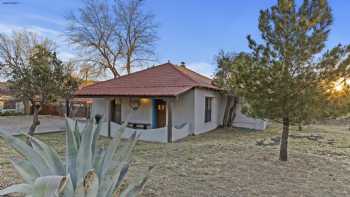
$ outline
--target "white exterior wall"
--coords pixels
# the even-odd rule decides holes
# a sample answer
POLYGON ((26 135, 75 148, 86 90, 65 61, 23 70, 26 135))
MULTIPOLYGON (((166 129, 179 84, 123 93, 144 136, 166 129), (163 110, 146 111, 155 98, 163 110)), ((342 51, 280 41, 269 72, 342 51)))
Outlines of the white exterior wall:
POLYGON ((191 90, 181 95, 177 98, 175 100, 173 104, 172 112, 173 114, 173 125, 176 126, 186 123, 188 124, 189 131, 187 131, 191 134, 195 133, 194 132, 194 100, 195 90, 191 90))
POLYGON ((195 134, 199 134, 207 132, 216 129, 222 122, 222 115, 223 111, 221 111, 225 108, 222 108, 223 97, 219 92, 205 89, 196 88, 195 90, 194 111, 194 132, 195 134), (207 97, 211 97, 213 98, 212 103, 212 112, 211 121, 209 122, 205 122, 205 98, 207 97))
POLYGON ((106 121, 108 117, 108 115, 107 110, 106 112, 108 100, 104 98, 95 98, 94 97, 92 106, 91 111, 91 117, 93 117, 98 114, 101 115, 103 115, 103 120, 106 121))
POLYGON ((152 103, 151 99, 142 99, 140 103, 140 107, 136 110, 134 110, 130 107, 129 102, 129 98, 125 97, 124 96, 121 100, 122 121, 134 122, 139 123, 147 123, 151 124, 152 122, 152 103))
POLYGON ((241 112, 241 105, 238 105, 236 112, 236 116, 234 120, 233 125, 235 127, 252 129, 257 130, 265 130, 267 126, 267 121, 261 119, 257 119, 249 117, 242 113, 241 112))

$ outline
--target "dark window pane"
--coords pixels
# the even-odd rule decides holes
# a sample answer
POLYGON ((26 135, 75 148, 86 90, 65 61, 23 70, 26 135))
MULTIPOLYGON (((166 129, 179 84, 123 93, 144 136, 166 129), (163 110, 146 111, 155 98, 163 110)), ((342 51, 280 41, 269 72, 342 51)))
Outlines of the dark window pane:
POLYGON ((4 104, 4 109, 16 109, 16 101, 5 101, 4 104))
POLYGON ((212 98, 210 97, 206 97, 205 100, 205 122, 210 122, 211 120, 212 103, 212 98))

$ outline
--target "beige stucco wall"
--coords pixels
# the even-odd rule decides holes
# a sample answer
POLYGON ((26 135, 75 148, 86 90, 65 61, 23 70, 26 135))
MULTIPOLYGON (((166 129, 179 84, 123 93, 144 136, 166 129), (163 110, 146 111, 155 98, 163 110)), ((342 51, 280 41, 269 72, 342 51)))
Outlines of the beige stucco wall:
POLYGON ((189 133, 192 134, 194 133, 194 100, 195 90, 191 90, 179 96, 175 100, 173 104, 173 125, 180 125, 184 123, 188 123, 189 125, 189 133))
POLYGON ((92 116, 90 117, 94 117, 97 114, 103 115, 103 121, 106 121, 108 116, 107 115, 106 109, 107 107, 108 100, 104 98, 95 98, 94 97, 92 106, 91 110, 91 114, 92 116))
POLYGON ((152 122, 152 100, 147 98, 143 98, 141 99, 139 108, 136 110, 134 110, 130 107, 129 102, 129 98, 125 97, 123 97, 122 99, 121 97, 121 101, 122 107, 121 105, 122 117, 122 121, 134 122, 139 123, 147 123, 151 124, 152 122))
POLYGON ((218 127, 222 122, 223 107, 222 106, 223 101, 223 97, 219 92, 205 89, 197 88, 196 88, 194 93, 195 97, 194 106, 194 130, 195 134, 198 134, 207 132, 212 130, 218 127), (205 122, 205 97, 211 97, 213 98, 212 103, 212 117, 210 122, 205 122))

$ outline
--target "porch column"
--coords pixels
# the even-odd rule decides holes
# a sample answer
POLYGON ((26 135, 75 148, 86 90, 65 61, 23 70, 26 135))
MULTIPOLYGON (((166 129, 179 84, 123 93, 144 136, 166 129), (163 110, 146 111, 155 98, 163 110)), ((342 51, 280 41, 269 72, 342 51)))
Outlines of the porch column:
POLYGON ((173 125, 172 118, 173 120, 172 113, 172 109, 173 101, 172 99, 168 99, 166 100, 167 104, 167 115, 168 119, 167 128, 167 136, 169 144, 171 141, 172 143, 172 129, 173 125))
POLYGON ((111 137, 111 101, 110 99, 106 99, 106 108, 105 113, 107 124, 108 133, 108 137, 111 137))

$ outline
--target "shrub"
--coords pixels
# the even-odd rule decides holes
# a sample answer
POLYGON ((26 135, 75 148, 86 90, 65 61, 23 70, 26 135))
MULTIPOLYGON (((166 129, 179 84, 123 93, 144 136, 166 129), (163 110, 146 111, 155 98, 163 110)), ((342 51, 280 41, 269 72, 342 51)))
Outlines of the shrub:
POLYGON ((14 111, 3 111, 5 112, 0 112, 0 116, 14 116, 23 115, 23 113, 14 111))

